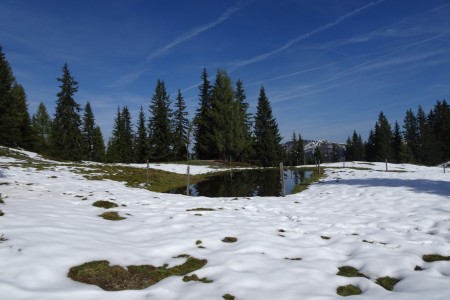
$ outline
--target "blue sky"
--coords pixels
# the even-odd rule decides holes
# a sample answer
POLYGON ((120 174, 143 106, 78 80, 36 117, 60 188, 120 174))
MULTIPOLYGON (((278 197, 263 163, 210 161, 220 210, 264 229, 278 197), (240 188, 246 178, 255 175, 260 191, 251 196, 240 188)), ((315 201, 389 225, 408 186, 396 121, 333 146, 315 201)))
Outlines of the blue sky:
POLYGON ((96 119, 107 139, 110 135, 117 107, 128 106, 135 122, 141 104, 149 117, 148 107, 158 79, 164 80, 173 100, 181 88, 191 119, 198 105, 198 88, 202 68, 206 68, 212 82, 218 68, 226 69, 233 80, 242 79, 251 111, 255 113, 259 87, 264 86, 285 141, 290 140, 293 132, 301 133, 304 139, 325 139, 342 143, 355 129, 365 140, 381 109, 392 123, 403 120, 407 108, 416 111, 419 104, 427 111, 439 100, 450 99, 450 2, 437 0, 282 0, 224 1, 194 0, 190 1, 102 0, 91 1, 21 0, 0 0, 0 42, 17 80, 26 90, 31 115, 42 100, 53 116, 61 68, 66 61, 80 87, 75 99, 83 107, 90 100, 96 119))

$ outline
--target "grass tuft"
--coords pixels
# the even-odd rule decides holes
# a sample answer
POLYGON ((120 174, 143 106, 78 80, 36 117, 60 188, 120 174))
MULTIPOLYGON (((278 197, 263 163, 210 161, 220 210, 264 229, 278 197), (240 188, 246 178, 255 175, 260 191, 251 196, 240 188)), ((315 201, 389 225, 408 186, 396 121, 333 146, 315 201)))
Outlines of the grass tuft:
POLYGON ((111 266, 107 260, 89 262, 79 266, 73 267, 69 270, 68 277, 79 282, 96 285, 107 291, 132 290, 144 289, 170 276, 183 276, 199 269, 206 265, 207 261, 189 257, 184 264, 169 268, 165 265, 160 267, 155 267, 151 265, 131 265, 126 268, 115 265, 111 266))
POLYGON ((237 241, 238 239, 235 237, 224 237, 226 238, 222 239, 222 242, 227 243, 233 243, 237 241))
POLYGON ((361 273, 355 268, 351 266, 343 266, 338 268, 339 270, 337 274, 337 275, 347 277, 361 277, 368 278, 365 274, 361 273))
POLYGON ((92 204, 93 206, 107 209, 112 208, 118 207, 119 206, 115 203, 108 201, 102 200, 98 200, 100 201, 97 201, 92 204))
POLYGON ((388 276, 384 276, 386 277, 381 277, 376 280, 376 284, 380 285, 380 286, 389 291, 392 291, 395 285, 396 284, 400 281, 399 279, 390 277, 388 276))
POLYGON ((235 300, 235 297, 234 296, 229 294, 226 294, 222 296, 223 299, 228 300, 235 300))
POLYGON ((344 286, 341 286, 337 288, 337 294, 341 296, 347 296, 358 295, 362 293, 359 287, 352 285, 348 285, 344 286))
POLYGON ((114 221, 118 221, 126 219, 125 217, 120 216, 117 212, 113 211, 109 212, 105 212, 98 216, 103 218, 105 218, 103 219, 114 221))
POLYGON ((212 208, 208 208, 198 207, 200 208, 188 209, 185 211, 214 211, 216 210, 212 208))
POLYGON ((444 256, 437 254, 431 254, 429 255, 423 255, 422 257, 423 261, 427 262, 444 261, 448 261, 450 260, 450 256, 444 256))

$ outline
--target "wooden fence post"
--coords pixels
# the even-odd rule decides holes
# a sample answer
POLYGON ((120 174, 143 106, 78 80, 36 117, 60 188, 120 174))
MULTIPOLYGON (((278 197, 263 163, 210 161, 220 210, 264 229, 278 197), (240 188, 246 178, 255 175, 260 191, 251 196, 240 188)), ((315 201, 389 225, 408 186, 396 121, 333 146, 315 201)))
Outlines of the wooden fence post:
POLYGON ((149 184, 149 160, 147 159, 146 163, 147 161, 146 176, 146 186, 150 185, 149 184))
POLYGON ((284 197, 285 197, 285 186, 284 171, 283 164, 284 163, 280 162, 280 173, 281 189, 281 196, 284 197))
POLYGON ((186 195, 189 196, 190 192, 189 194, 190 180, 190 166, 187 166, 187 182, 186 191, 186 195))

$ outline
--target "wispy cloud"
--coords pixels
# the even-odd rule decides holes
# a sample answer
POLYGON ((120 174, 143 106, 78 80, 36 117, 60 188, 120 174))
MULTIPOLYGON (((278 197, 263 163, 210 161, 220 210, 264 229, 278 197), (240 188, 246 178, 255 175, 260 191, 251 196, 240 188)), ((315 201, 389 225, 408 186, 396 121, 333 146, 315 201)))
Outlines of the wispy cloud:
POLYGON ((229 8, 218 18, 212 22, 188 31, 177 37, 173 41, 166 45, 158 49, 150 54, 147 59, 147 63, 151 61, 155 58, 160 56, 164 54, 171 49, 181 43, 191 39, 202 33, 215 27, 222 23, 231 17, 235 13, 239 11, 244 7, 246 3, 242 1, 238 1, 237 4, 229 8))
POLYGON ((299 42, 317 34, 325 30, 335 26, 352 17, 386 0, 377 0, 369 3, 350 12, 343 15, 334 21, 321 26, 311 31, 297 37, 288 41, 282 46, 276 49, 269 52, 258 55, 246 60, 241 61, 234 64, 231 68, 233 70, 240 68, 247 65, 265 60, 268 58, 286 50, 291 47, 295 44, 299 42))

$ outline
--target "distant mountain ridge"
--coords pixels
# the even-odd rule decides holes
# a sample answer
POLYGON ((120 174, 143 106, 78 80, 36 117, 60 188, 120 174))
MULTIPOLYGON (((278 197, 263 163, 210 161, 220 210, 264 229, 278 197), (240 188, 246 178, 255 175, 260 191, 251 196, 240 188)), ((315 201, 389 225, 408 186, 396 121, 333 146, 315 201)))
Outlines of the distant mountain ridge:
MULTIPOLYGON (((306 159, 313 157, 316 147, 319 147, 324 157, 325 162, 332 162, 332 155, 333 145, 336 145, 338 152, 338 160, 341 161, 345 158, 345 148, 346 150, 345 144, 332 142, 325 140, 303 140, 304 144, 305 155, 306 159)), ((289 141, 283 145, 288 153, 292 145, 292 141, 289 141)))

